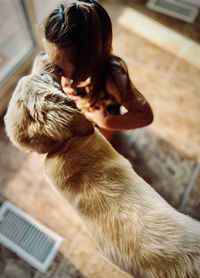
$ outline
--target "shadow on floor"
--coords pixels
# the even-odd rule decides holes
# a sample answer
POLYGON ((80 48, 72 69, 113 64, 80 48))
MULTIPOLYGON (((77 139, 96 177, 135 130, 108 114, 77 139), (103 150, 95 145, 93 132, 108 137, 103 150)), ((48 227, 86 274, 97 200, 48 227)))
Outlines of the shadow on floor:
MULTIPOLYGON (((178 210, 193 172, 197 162, 187 157, 181 153, 170 144, 150 131, 148 128, 133 130, 135 131, 118 132, 115 137, 113 144, 114 148, 131 162, 132 166, 137 173, 139 175, 147 182, 169 203, 178 210)), ((196 202, 193 202, 193 206, 190 210, 190 215, 200 221, 200 202, 197 197, 196 202)))

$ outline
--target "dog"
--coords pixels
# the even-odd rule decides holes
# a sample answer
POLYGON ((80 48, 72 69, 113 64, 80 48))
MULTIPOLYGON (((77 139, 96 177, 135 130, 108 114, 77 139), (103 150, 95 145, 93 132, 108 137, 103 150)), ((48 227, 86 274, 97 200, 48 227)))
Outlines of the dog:
POLYGON ((156 191, 139 176, 135 172, 129 161, 119 154, 90 121, 88 121, 68 96, 64 94, 55 73, 49 73, 41 70, 46 57, 37 56, 32 73, 20 79, 12 96, 5 117, 5 123, 6 131, 12 143, 23 151, 36 152, 40 154, 46 154, 44 165, 44 173, 47 179, 64 197, 72 206, 83 220, 86 226, 105 255, 110 261, 124 271, 136 277, 143 278, 200 278, 200 223, 192 218, 177 211, 166 202, 156 191))

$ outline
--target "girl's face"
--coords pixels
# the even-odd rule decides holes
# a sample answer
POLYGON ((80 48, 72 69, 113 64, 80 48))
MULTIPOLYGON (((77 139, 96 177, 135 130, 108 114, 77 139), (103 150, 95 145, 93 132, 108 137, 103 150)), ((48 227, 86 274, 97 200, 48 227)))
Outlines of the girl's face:
MULTIPOLYGON (((51 43, 44 39, 43 42, 45 51, 49 57, 50 61, 59 68, 58 69, 58 70, 61 76, 61 84, 63 88, 64 92, 68 93, 71 82, 73 78, 74 67, 69 61, 67 58, 67 55, 66 50, 62 50, 57 48, 55 44, 51 43)), ((89 76, 85 81, 81 82, 77 87, 83 87, 87 86, 91 81, 89 76)))
POLYGON ((50 61, 55 65, 57 66, 59 72, 62 77, 68 80, 72 79, 73 75, 74 69, 73 65, 71 64, 67 58, 67 54, 65 49, 65 51, 57 48, 55 44, 51 43, 44 39, 43 42, 45 51, 49 57, 50 61))

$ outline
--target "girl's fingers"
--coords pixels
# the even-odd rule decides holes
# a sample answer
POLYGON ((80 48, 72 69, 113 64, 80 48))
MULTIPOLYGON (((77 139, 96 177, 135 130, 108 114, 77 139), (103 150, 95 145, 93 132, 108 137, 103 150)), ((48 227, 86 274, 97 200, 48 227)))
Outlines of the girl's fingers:
POLYGON ((63 91, 68 95, 74 95, 74 89, 72 88, 67 87, 63 87, 63 91))

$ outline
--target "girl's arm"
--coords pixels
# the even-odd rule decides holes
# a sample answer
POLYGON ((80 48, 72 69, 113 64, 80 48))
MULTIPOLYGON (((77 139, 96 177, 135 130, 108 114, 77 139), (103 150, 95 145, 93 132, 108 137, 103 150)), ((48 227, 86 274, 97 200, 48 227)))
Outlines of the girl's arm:
POLYGON ((103 102, 99 110, 93 109, 91 111, 84 114, 90 120, 97 124, 99 127, 110 130, 126 130, 138 128, 146 126, 152 123, 153 119, 153 113, 151 108, 149 104, 144 97, 132 84, 132 90, 127 90, 126 83, 126 76, 119 72, 115 72, 115 81, 117 77, 118 84, 120 83, 122 89, 124 86, 123 93, 123 97, 120 91, 113 78, 109 77, 106 83, 106 89, 109 94, 114 95, 116 99, 120 104, 126 108, 127 112, 122 115, 109 115, 109 114, 106 108, 106 104, 103 102))

